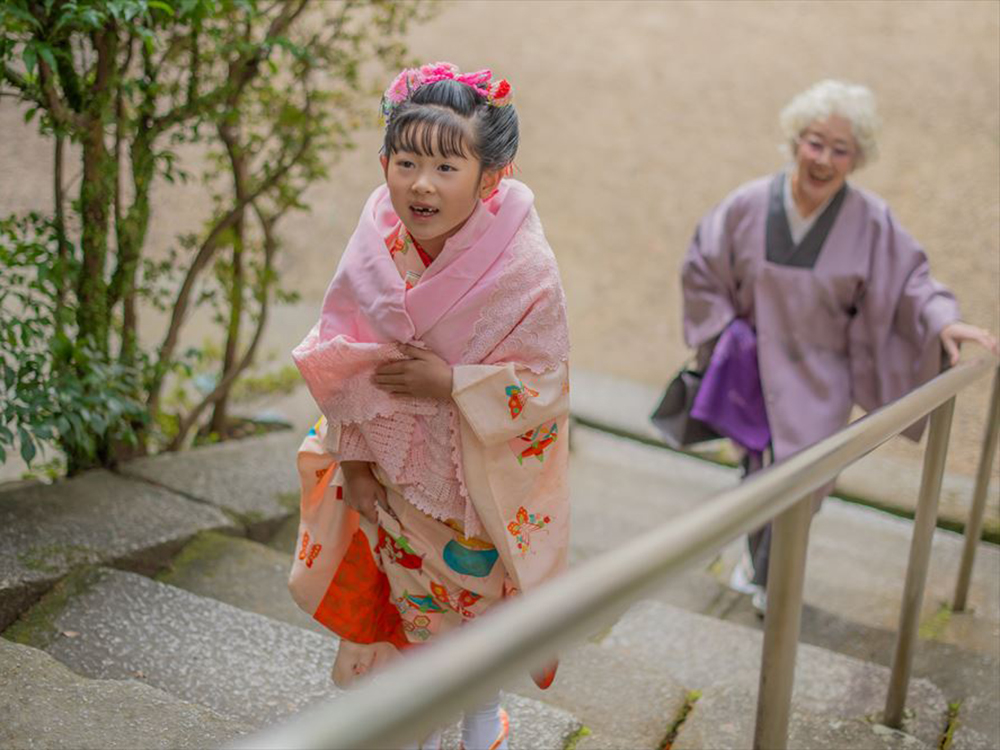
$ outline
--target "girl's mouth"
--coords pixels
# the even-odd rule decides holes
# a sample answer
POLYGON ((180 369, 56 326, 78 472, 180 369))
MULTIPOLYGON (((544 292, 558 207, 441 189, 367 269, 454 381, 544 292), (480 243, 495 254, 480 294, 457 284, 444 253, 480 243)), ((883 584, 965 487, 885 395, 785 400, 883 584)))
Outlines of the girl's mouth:
POLYGON ((438 213, 438 209, 429 206, 411 205, 410 209, 417 217, 429 218, 438 213))

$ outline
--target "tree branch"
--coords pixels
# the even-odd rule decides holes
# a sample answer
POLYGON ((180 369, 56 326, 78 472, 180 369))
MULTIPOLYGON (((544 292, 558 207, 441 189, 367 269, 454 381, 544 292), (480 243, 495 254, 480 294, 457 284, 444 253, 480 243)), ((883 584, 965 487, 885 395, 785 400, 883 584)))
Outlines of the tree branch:
POLYGON ((268 281, 273 265, 273 260, 277 247, 277 243, 274 233, 274 226, 281 215, 265 216, 255 200, 252 205, 261 223, 264 235, 264 258, 263 283, 260 295, 260 313, 253 339, 237 364, 217 383, 215 387, 190 413, 180 420, 178 432, 168 446, 167 450, 177 450, 182 447, 189 432, 207 408, 227 396, 235 381, 252 362, 266 326, 269 304, 268 281))
POLYGON ((167 332, 159 349, 158 373, 150 390, 150 412, 155 413, 158 406, 161 386, 175 350, 196 280, 212 258, 225 231, 232 227, 245 207, 276 185, 298 162, 308 149, 312 138, 307 136, 302 142, 294 155, 273 172, 242 200, 238 201, 215 225, 199 249, 186 274, 176 298, 167 332))
POLYGON ((311 0, 298 0, 296 4, 288 3, 282 4, 282 12, 271 23, 263 39, 252 51, 238 57, 230 63, 226 82, 209 92, 194 99, 189 99, 182 104, 154 119, 150 126, 153 130, 159 132, 187 119, 197 113, 212 108, 217 104, 225 102, 229 105, 238 100, 244 89, 258 73, 260 63, 267 57, 270 41, 285 32, 306 8, 311 0))
POLYGON ((72 110, 59 95, 55 88, 53 72, 44 59, 40 59, 38 63, 41 91, 44 98, 43 104, 56 124, 69 130, 84 130, 89 122, 87 117, 72 110))

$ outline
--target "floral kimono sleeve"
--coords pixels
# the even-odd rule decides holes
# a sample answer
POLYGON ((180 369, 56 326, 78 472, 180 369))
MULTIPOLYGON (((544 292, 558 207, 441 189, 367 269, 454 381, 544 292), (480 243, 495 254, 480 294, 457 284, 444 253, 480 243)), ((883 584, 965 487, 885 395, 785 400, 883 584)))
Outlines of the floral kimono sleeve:
POLYGON ((538 374, 512 363, 493 365, 461 365, 454 367, 453 397, 461 413, 481 443, 488 446, 516 439, 544 422, 548 422, 568 412, 569 404, 568 366, 564 363, 538 374))

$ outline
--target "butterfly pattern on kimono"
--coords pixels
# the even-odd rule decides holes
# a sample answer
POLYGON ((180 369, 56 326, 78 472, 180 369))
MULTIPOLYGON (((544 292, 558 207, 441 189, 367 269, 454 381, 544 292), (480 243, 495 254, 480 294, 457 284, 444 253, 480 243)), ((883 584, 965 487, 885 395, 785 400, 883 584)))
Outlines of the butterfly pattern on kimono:
POLYGON ((521 466, 526 458, 534 457, 540 462, 544 462, 545 452, 558 438, 558 422, 553 422, 548 427, 544 424, 532 429, 509 441, 508 444, 521 466))
POLYGON ((458 594, 452 594, 444 585, 431 581, 430 586, 431 591, 437 601, 445 605, 466 619, 472 619, 477 615, 469 609, 483 597, 465 589, 459 589, 458 594))
POLYGON ((514 420, 523 414, 524 409, 529 399, 539 396, 539 392, 525 385, 520 381, 516 384, 510 385, 505 388, 505 392, 508 398, 508 406, 511 419, 514 420))
POLYGON ((529 513, 525 507, 521 505, 516 514, 515 519, 508 524, 507 529, 510 534, 516 538, 518 550, 522 556, 526 555, 531 545, 531 534, 542 529, 551 522, 551 516, 529 513))

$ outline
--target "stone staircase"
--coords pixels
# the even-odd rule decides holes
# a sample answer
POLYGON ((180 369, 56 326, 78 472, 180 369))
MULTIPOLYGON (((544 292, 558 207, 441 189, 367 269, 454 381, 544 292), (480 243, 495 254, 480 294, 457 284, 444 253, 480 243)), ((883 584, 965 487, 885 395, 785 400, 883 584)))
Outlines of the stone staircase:
MULTIPOLYGON (((1 748, 207 747, 223 745, 338 693, 327 677, 338 644, 293 605, 284 586, 296 528, 294 452, 299 436, 280 434, 180 455, 143 459, 116 475, 99 471, 60 485, 0 492, 0 737, 1 748)), ((977 611, 949 617, 939 604, 950 588, 960 539, 944 531, 936 534, 921 647, 911 683, 905 732, 895 732, 875 723, 884 697, 910 523, 831 500, 814 524, 790 735, 792 748, 937 748, 948 725, 949 703, 963 701, 951 730, 951 748, 987 748, 1000 744, 1000 671, 998 661, 1000 555, 989 544, 981 547, 971 599, 977 611)), ((569 748, 748 748, 752 734, 761 642, 760 625, 745 598, 728 591, 722 583, 739 552, 739 542, 664 583, 651 599, 636 604, 612 628, 564 654, 559 676, 549 691, 540 691, 526 678, 508 687, 504 700, 512 719, 512 748, 539 750, 569 748)), ((731 470, 579 427, 573 433, 572 481, 574 509, 573 562, 600 554, 737 481, 731 470)), ((445 746, 459 745, 453 729, 445 746)))

